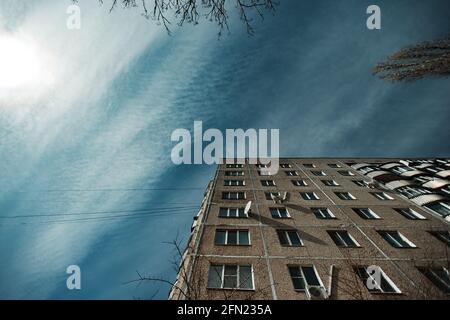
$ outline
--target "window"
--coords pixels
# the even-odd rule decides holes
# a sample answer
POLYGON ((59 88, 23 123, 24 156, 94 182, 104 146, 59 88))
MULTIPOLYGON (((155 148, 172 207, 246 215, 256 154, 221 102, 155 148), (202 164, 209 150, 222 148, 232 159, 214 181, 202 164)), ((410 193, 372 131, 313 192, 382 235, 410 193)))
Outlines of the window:
POLYGON ((300 192, 301 197, 305 200, 319 200, 319 198, 316 193, 312 192, 300 192))
POLYGON ((332 180, 321 180, 324 185, 327 186, 339 186, 339 185, 336 181, 332 180))
POLYGON ((363 174, 366 174, 373 171, 377 170, 377 168, 375 167, 362 167, 364 168, 360 168, 357 170, 363 174))
POLYGON ((251 265, 211 265, 209 270, 208 281, 208 288, 236 289, 254 289, 253 280, 253 271, 251 265))
POLYGON ((358 186, 362 187, 366 187, 366 183, 362 180, 352 180, 353 183, 358 186))
POLYGON ((410 241, 398 231, 378 231, 379 234, 392 246, 396 248, 416 248, 416 245, 410 241))
POLYGON ((226 168, 233 168, 237 169, 239 168, 243 168, 243 164, 226 164, 226 168))
POLYGON ((224 182, 224 186, 245 186, 245 180, 225 180, 224 182))
POLYGON ((307 186, 307 185, 306 181, 302 180, 291 180, 294 186, 307 186))
POLYGON ((258 172, 259 176, 270 176, 272 175, 270 171, 268 170, 263 171, 259 170, 258 172))
POLYGON ((418 213, 412 209, 408 208, 394 208, 396 209, 393 209, 406 218, 410 220, 426 220, 426 218, 418 213))
POLYGON ((387 276, 381 268, 379 268, 380 278, 380 282, 378 286, 374 286, 374 288, 368 288, 367 286, 368 280, 371 275, 369 274, 367 266, 362 266, 357 268, 356 266, 355 271, 362 281, 365 287, 372 293, 401 293, 401 292, 391 279, 387 276))
POLYGON ((287 176, 298 176, 298 173, 295 171, 287 171, 285 172, 287 176))
POLYGON ((266 164, 257 164, 256 166, 261 169, 262 168, 268 168, 268 165, 266 164))
POLYGON ((222 199, 231 200, 241 200, 246 199, 246 197, 245 192, 222 192, 222 199))
POLYGON ((273 200, 274 197, 281 197, 281 196, 280 192, 266 192, 265 195, 266 200, 273 200))
POLYGON ((428 208, 432 210, 444 218, 450 215, 450 204, 446 202, 436 202, 431 204, 425 205, 428 208))
POLYGON ((414 177, 414 180, 420 183, 421 184, 427 183, 428 182, 434 180, 434 178, 430 176, 417 176, 419 177, 414 177))
POLYGON ((335 192, 336 195, 342 200, 356 200, 356 199, 353 195, 348 192, 335 192))
POLYGON ((442 192, 446 193, 447 196, 450 196, 450 185, 448 185, 442 188, 441 189, 442 192))
POLYGON ((338 164, 332 163, 333 164, 329 164, 327 165, 331 168, 340 168, 342 167, 338 164))
POLYGON ((219 217, 224 218, 245 218, 249 217, 245 214, 245 209, 243 208, 237 208, 221 207, 219 210, 219 217))
POLYGON ((315 164, 307 163, 308 164, 304 164, 303 163, 304 167, 309 168, 316 168, 315 164))
POLYGON ((392 171, 395 173, 400 175, 404 173, 409 171, 413 171, 414 169, 409 167, 403 166, 398 166, 393 168, 392 167, 392 171))
POLYGON ((314 266, 288 266, 289 273, 295 290, 298 291, 303 291, 309 286, 323 286, 321 281, 316 271, 314 266))
POLYGON ((342 247, 358 247, 360 246, 352 236, 345 230, 330 230, 332 231, 327 231, 329 235, 337 246, 342 247))
POLYGON ((294 247, 298 247, 303 245, 303 244, 297 231, 295 230, 277 230, 278 237, 281 245, 283 246, 294 247))
POLYGON ((291 168, 293 167, 289 164, 280 164, 280 167, 283 168, 291 168))
POLYGON ((263 186, 276 186, 275 181, 273 180, 261 180, 262 187, 263 186))
POLYGON ((244 171, 225 171, 225 176, 244 176, 244 171))
POLYGON ((339 173, 339 174, 343 176, 354 176, 354 173, 350 172, 352 171, 341 170, 337 172, 339 173))
POLYGON ((372 195, 376 198, 383 201, 393 200, 393 198, 387 194, 383 192, 371 192, 372 195))
POLYGON ((356 213, 363 219, 369 220, 380 219, 380 218, 372 209, 368 208, 353 208, 353 211, 356 213))
POLYGON ((432 193, 429 190, 419 187, 403 186, 405 187, 398 188, 397 190, 408 198, 410 199, 420 195, 432 193))
POLYGON ((271 208, 269 209, 273 218, 290 218, 289 212, 288 212, 286 208, 271 208))
POLYGON ((330 209, 326 208, 311 208, 311 209, 316 217, 316 218, 321 219, 335 219, 335 215, 332 213, 330 209))
POLYGON ((326 176, 326 173, 323 171, 311 171, 312 174, 316 176, 326 176))
POLYGON ((435 237, 449 246, 450 246, 450 232, 448 231, 429 231, 429 233, 435 237))
POLYGON ((216 230, 215 240, 215 244, 218 245, 235 245, 239 246, 250 245, 250 241, 249 232, 248 230, 216 230))
POLYGON ((418 270, 422 273, 438 288, 444 293, 446 294, 450 294, 450 276, 449 269, 442 267, 428 268, 430 267, 419 267, 418 270))

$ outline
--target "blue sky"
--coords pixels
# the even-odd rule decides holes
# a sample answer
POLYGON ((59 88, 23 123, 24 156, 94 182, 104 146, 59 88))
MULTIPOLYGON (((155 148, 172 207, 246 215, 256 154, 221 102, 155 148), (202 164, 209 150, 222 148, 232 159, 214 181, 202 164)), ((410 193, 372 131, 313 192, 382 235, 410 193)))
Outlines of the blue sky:
POLYGON ((449 156, 448 126, 450 94, 450 79, 428 79, 412 83, 395 84, 379 80, 371 75, 372 66, 405 45, 446 36, 450 30, 448 1, 296 1, 282 0, 276 14, 267 16, 264 22, 255 21, 255 36, 249 37, 240 23, 232 16, 230 33, 218 39, 216 27, 206 22, 196 26, 175 27, 171 37, 161 27, 141 17, 139 10, 116 10, 109 14, 93 1, 81 1, 82 27, 77 32, 66 29, 66 8, 69 1, 44 1, 2 1, 0 5, 0 36, 12 36, 32 44, 41 60, 42 80, 30 87, 0 90, 0 298, 100 299, 167 298, 167 286, 147 283, 138 287, 122 284, 137 277, 134 271, 169 278, 175 277, 170 262, 173 252, 163 241, 172 241, 177 233, 185 240, 207 183, 216 168, 205 166, 175 166, 170 162, 171 132, 178 128, 192 129, 194 120, 202 120, 205 128, 280 128, 280 153, 285 156, 311 157, 328 156, 449 156), (82 291, 67 291, 65 268, 72 264, 80 265, 82 272, 82 291), (374 3, 382 8, 382 31, 369 31, 365 25, 367 6, 374 3), (102 220, 64 221, 87 217, 110 217, 102 220), (178 189, 164 192, 161 188, 178 189), (140 212, 140 217, 128 216, 140 212))

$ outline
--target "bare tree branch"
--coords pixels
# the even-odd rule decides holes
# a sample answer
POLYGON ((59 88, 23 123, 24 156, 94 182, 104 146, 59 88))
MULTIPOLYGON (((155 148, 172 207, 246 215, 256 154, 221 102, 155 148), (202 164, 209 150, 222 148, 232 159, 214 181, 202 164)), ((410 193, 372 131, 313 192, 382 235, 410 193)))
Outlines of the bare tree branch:
MULTIPOLYGON (((170 27, 171 23, 167 15, 172 14, 177 21, 177 25, 181 26, 185 23, 190 23, 194 25, 199 24, 199 19, 202 15, 208 21, 216 23, 219 28, 219 36, 224 29, 229 30, 228 25, 229 15, 226 9, 232 1, 235 1, 235 8, 238 10, 240 19, 245 26, 249 35, 255 34, 252 25, 252 20, 251 16, 256 14, 263 19, 265 11, 274 13, 277 5, 279 4, 277 0, 119 0, 112 0, 108 10, 111 12, 120 5, 124 8, 139 8, 143 11, 142 15, 146 18, 151 18, 164 26, 169 35, 171 31, 170 27), (153 8, 150 12, 148 8, 153 8)), ((103 0, 98 0, 101 5, 105 4, 103 0)), ((79 0, 71 0, 76 3, 79 0)))
POLYGON ((379 63, 373 68, 374 74, 378 75, 381 79, 386 79, 392 81, 411 81, 421 79, 430 76, 440 77, 444 76, 446 77, 450 75, 450 37, 445 39, 426 42, 421 43, 414 46, 404 48, 398 52, 389 57, 387 62, 379 63))

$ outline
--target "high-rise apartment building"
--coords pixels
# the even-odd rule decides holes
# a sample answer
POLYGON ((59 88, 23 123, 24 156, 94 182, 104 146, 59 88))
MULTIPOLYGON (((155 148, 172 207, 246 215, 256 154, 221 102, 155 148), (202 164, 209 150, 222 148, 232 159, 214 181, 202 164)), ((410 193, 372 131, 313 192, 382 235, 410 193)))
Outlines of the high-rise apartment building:
POLYGON ((194 219, 191 235, 180 265, 178 276, 169 297, 173 299, 436 299, 448 299, 450 295, 449 265, 450 261, 450 161, 446 159, 306 159, 280 159, 280 171, 275 175, 264 175, 259 164, 224 164, 219 166, 206 191, 199 213, 194 219))

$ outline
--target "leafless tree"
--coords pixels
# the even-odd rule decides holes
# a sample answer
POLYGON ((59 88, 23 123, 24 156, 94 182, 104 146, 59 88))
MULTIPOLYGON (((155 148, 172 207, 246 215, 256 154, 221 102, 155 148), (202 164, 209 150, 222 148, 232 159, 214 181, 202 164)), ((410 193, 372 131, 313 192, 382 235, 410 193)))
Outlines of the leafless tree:
MULTIPOLYGON (((184 252, 181 248, 181 242, 177 236, 175 240, 165 243, 170 245, 173 249, 174 253, 171 263, 178 277, 175 281, 169 280, 159 276, 145 275, 136 270, 137 278, 123 284, 129 284, 136 283, 140 285, 145 282, 162 283, 168 285, 177 292, 178 298, 188 300, 213 299, 208 290, 206 290, 208 281, 208 274, 203 267, 215 264, 211 260, 203 256, 198 256, 194 259, 184 254, 184 252)), ((218 290, 221 299, 226 300, 240 299, 247 300, 252 300, 256 297, 259 299, 271 299, 271 285, 248 291, 237 289, 232 289, 218 290)), ((259 270, 265 268, 265 259, 262 255, 257 257, 253 266, 254 270, 259 270)), ((244 282, 250 279, 240 279, 244 282)), ((157 294, 155 293, 150 297, 152 298, 157 294)), ((189 247, 185 250, 191 251, 189 247)))
POLYGON ((381 78, 393 81, 412 81, 431 76, 440 77, 445 77, 450 75, 450 37, 445 39, 425 42, 412 46, 404 48, 393 55, 385 62, 377 64, 372 71, 381 78))
MULTIPOLYGON (((198 24, 202 16, 209 21, 214 22, 219 26, 219 36, 224 29, 228 30, 229 12, 230 7, 234 2, 234 7, 238 12, 240 19, 245 25, 248 34, 253 34, 254 30, 252 26, 253 17, 258 16, 263 20, 265 12, 275 12, 276 6, 280 3, 276 0, 111 0, 109 6, 110 12, 118 6, 125 8, 140 8, 144 17, 148 19, 152 19, 163 25, 170 34, 171 19, 169 15, 173 16, 179 26, 181 26, 186 23, 194 24, 198 24)), ((98 0, 103 5, 105 0, 98 0)), ((75 3, 79 0, 73 0, 75 3)))

